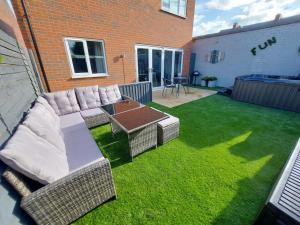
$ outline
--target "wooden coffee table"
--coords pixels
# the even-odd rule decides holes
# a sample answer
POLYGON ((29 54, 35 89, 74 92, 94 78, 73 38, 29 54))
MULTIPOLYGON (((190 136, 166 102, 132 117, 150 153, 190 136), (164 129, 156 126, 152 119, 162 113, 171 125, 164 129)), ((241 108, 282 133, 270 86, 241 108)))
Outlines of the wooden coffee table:
POLYGON ((157 122, 158 122, 169 117, 169 116, 163 113, 141 104, 135 101, 131 100, 127 100, 105 106, 103 106, 104 111, 105 111, 110 119, 112 128, 112 132, 114 133, 121 129, 123 131, 128 135, 129 146, 130 150, 130 154, 132 158, 137 155, 157 145, 157 122))

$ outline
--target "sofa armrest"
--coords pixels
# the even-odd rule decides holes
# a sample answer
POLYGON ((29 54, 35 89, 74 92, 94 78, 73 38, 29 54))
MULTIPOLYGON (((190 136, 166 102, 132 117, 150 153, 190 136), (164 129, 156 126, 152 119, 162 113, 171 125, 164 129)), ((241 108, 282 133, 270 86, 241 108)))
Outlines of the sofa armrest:
POLYGON ((116 196, 116 193, 109 161, 107 159, 103 159, 79 170, 72 173, 67 176, 56 181, 41 188, 22 199, 21 206, 36 222, 38 224, 68 224, 111 198, 116 196))

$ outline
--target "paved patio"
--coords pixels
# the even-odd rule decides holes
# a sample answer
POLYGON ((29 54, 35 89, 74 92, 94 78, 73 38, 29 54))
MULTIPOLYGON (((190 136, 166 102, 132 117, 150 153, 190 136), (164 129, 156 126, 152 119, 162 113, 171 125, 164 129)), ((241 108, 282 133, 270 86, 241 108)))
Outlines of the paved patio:
POLYGON ((189 93, 185 94, 184 90, 181 87, 180 92, 180 94, 177 98, 175 88, 173 94, 171 93, 171 89, 168 89, 165 96, 162 96, 162 89, 153 91, 153 102, 166 106, 170 108, 177 106, 196 100, 209 96, 216 94, 217 92, 215 91, 203 89, 189 87, 189 93))

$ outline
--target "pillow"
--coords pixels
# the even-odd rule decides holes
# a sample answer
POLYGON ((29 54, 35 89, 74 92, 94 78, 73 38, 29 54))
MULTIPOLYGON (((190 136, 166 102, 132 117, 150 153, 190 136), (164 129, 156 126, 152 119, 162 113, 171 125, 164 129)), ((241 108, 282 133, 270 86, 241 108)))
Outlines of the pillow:
POLYGON ((96 85, 97 86, 81 87, 75 88, 75 92, 80 106, 81 110, 93 109, 99 107, 100 107, 101 103, 100 104, 100 99, 99 95, 98 86, 96 85))
POLYGON ((53 146, 49 144, 46 140, 35 135, 30 129, 23 125, 20 125, 16 132, 8 142, 3 150, 0 151, 0 159, 10 167, 26 176, 43 184, 51 183, 65 176, 69 173, 68 165, 66 156, 53 146))
POLYGON ((70 90, 55 92, 49 93, 45 93, 44 95, 48 102, 52 107, 56 113, 59 116, 76 112, 80 111, 80 109, 76 98, 74 89, 70 89, 70 90))
POLYGON ((110 85, 112 86, 103 87, 99 87, 99 92, 101 101, 103 105, 111 104, 119 101, 122 100, 122 97, 120 92, 119 89, 118 85, 110 85))
POLYGON ((53 145, 64 153, 66 152, 66 150, 63 138, 61 135, 61 133, 60 129, 54 126, 52 121, 53 119, 48 111, 43 105, 39 104, 35 104, 33 108, 29 110, 29 111, 23 123, 23 124, 40 137, 43 138, 51 144, 53 145))
MULTIPOLYGON (((54 109, 51 107, 46 99, 40 96, 36 99, 36 101, 35 105, 40 105, 44 107, 48 112, 45 112, 47 117, 50 121, 52 125, 53 126, 57 129, 60 130, 60 120, 59 116, 55 113, 54 109)), ((33 109, 35 107, 34 105, 33 109)))
POLYGON ((51 115, 59 121, 59 117, 58 116, 55 112, 54 110, 45 98, 41 96, 39 96, 36 100, 36 102, 41 104, 46 108, 47 108, 51 115))

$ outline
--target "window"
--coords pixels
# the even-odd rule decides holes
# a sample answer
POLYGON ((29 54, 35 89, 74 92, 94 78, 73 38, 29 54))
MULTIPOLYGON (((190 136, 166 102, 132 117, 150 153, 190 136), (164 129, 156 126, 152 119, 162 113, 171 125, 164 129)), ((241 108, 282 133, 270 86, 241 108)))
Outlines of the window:
POLYGON ((214 64, 218 63, 219 59, 219 55, 220 51, 216 50, 213 50, 211 53, 211 57, 210 61, 213 65, 214 64))
POLYGON ((74 78, 83 77, 90 77, 107 76, 107 67, 106 63, 104 45, 103 41, 99 40, 93 40, 74 38, 65 38, 65 41, 73 75, 74 78))
POLYGON ((215 64, 224 60, 225 56, 225 53, 218 50, 213 50, 208 54, 206 56, 206 61, 212 64, 215 64))
POLYGON ((164 10, 171 13, 184 17, 186 17, 186 8, 187 0, 162 0, 162 10, 164 10))

